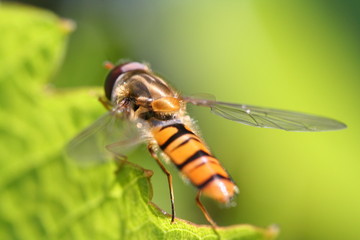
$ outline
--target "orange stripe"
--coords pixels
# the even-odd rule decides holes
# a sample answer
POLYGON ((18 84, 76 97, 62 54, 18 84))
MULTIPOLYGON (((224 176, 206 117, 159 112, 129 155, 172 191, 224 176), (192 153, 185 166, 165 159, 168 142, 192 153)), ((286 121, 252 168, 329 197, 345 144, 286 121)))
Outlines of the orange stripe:
POLYGON ((204 164, 212 162, 218 163, 218 160, 215 158, 211 156, 203 156, 193 161, 185 166, 181 171, 184 175, 187 175, 199 165, 202 164, 204 164))
POLYGON ((167 147, 165 151, 167 152, 171 152, 178 146, 182 143, 190 139, 190 138, 194 138, 200 141, 198 137, 196 135, 190 134, 185 134, 181 136, 175 140, 167 147))
POLYGON ((172 151, 167 151, 166 149, 165 153, 169 155, 174 161, 177 165, 181 164, 191 157, 194 153, 200 150, 202 150, 207 153, 210 154, 209 150, 201 143, 195 140, 191 139, 188 142, 172 151))
POLYGON ((156 127, 158 128, 153 128, 152 131, 154 137, 158 144, 161 145, 165 143, 169 138, 178 132, 178 130, 174 127, 168 127, 164 129, 161 130, 161 127, 156 127))
POLYGON ((188 172, 187 177, 197 186, 202 184, 211 177, 216 174, 218 174, 224 177, 228 177, 228 175, 224 169, 217 163, 212 162, 208 162, 196 168, 192 171, 188 172))

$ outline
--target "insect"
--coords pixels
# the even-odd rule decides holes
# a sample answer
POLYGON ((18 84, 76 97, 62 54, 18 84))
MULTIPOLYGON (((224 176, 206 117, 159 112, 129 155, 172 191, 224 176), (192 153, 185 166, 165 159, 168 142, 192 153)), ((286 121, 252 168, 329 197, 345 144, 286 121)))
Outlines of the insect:
POLYGON ((123 150, 142 142, 146 142, 149 152, 159 165, 162 170, 167 176, 171 202, 172 215, 171 222, 175 220, 175 210, 172 177, 159 158, 159 152, 166 156, 194 186, 198 188, 196 199, 197 204, 210 224, 215 227, 215 223, 200 200, 202 194, 221 203, 228 204, 239 190, 228 173, 221 165, 219 161, 211 152, 197 132, 193 121, 186 112, 186 105, 191 104, 210 108, 213 113, 228 119, 248 125, 257 127, 283 129, 289 131, 321 131, 343 129, 346 125, 333 119, 295 112, 272 109, 240 104, 235 104, 195 97, 188 97, 182 96, 166 82, 152 71, 147 64, 136 62, 128 62, 115 66, 109 63, 107 67, 111 69, 105 81, 105 98, 100 99, 101 103, 110 111, 71 141, 68 147, 68 152, 76 158, 83 158, 85 162, 91 159, 98 160, 103 158, 101 154, 93 154, 93 149, 90 145, 101 141, 103 150, 113 152, 119 159, 126 160, 123 150))

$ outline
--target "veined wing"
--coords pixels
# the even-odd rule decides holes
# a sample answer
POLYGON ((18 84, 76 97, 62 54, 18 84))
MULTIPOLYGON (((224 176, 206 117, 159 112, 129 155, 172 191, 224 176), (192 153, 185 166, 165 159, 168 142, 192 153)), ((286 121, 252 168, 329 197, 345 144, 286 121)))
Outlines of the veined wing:
POLYGON ((66 152, 68 156, 83 165, 91 165, 91 164, 104 162, 112 159, 115 154, 122 155, 130 148, 136 145, 144 140, 134 124, 126 120, 120 115, 113 112, 108 112, 101 117, 71 140, 66 147, 66 152), (110 148, 106 146, 116 146, 110 148))
POLYGON ((311 131, 322 131, 337 130, 346 128, 346 125, 336 120, 324 117, 308 114, 290 111, 267 108, 242 104, 236 104, 204 99, 193 97, 185 97, 182 99, 186 102, 201 106, 210 107, 212 112, 227 119, 251 126, 259 127, 280 129, 290 131, 298 131, 302 132, 311 131))

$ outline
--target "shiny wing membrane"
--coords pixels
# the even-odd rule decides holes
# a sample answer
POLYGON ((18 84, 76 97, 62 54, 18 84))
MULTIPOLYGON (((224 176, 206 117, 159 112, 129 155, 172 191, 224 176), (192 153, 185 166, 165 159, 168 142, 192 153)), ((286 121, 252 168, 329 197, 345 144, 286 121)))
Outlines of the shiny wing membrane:
POLYGON ((346 128, 345 124, 333 119, 302 113, 261 107, 242 104, 236 104, 216 101, 212 99, 211 100, 195 97, 184 97, 183 100, 194 105, 210 107, 212 112, 224 118, 244 124, 257 127, 281 129, 288 131, 297 131, 301 132, 312 131, 322 131, 337 130, 346 128))
POLYGON ((122 157, 124 153, 131 148, 144 140, 134 124, 126 120, 120 115, 116 114, 113 112, 108 112, 101 117, 71 140, 66 147, 66 152, 69 157, 75 160, 82 165, 90 165, 107 161, 113 159, 114 154, 122 157))

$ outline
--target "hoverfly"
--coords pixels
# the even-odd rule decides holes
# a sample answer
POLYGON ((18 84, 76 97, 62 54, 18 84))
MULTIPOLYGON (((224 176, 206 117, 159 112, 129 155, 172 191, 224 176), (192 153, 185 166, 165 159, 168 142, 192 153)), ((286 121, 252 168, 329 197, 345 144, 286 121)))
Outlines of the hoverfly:
POLYGON ((273 128, 291 131, 321 131, 334 130, 346 128, 346 125, 333 119, 295 112, 279 110, 241 104, 235 104, 200 98, 182 96, 166 82, 152 71, 147 64, 136 62, 128 62, 115 66, 109 63, 107 67, 111 69, 105 80, 105 97, 99 100, 110 111, 70 142, 67 150, 70 155, 88 161, 92 159, 96 160, 103 159, 102 155, 96 154, 91 155, 93 150, 87 143, 94 143, 100 140, 94 137, 101 135, 104 152, 108 150, 121 159, 127 159, 122 151, 141 142, 146 142, 149 152, 167 176, 171 202, 172 215, 171 222, 174 222, 175 215, 174 198, 172 183, 172 176, 162 163, 158 155, 159 152, 172 161, 179 170, 198 190, 196 197, 196 202, 209 223, 215 227, 216 225, 199 199, 202 194, 224 204, 228 204, 239 190, 227 172, 221 165, 218 160, 211 152, 197 132, 193 121, 186 112, 186 103, 210 108, 212 112, 225 118, 251 126, 267 128, 273 128), (84 155, 84 151, 90 154, 84 155))

